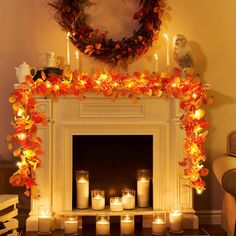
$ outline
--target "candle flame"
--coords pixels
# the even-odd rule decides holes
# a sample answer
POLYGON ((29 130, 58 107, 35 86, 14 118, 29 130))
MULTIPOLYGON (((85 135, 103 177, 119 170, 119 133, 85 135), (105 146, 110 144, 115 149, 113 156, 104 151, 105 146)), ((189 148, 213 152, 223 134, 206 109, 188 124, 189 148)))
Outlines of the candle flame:
POLYGON ((154 56, 155 60, 158 60, 158 56, 155 52, 154 56))
POLYGON ((79 59, 79 53, 77 49, 75 55, 76 53, 76 59, 79 59))
POLYGON ((168 41, 169 39, 168 35, 165 33, 163 35, 166 40, 168 41))
POLYGON ((67 36, 65 37, 69 38, 70 36, 70 32, 67 32, 67 36))

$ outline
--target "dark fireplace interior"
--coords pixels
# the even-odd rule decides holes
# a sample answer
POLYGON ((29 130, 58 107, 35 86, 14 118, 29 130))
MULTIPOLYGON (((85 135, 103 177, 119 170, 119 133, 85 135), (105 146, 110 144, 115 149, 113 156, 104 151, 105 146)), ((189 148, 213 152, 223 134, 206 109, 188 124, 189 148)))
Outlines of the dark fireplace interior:
MULTIPOLYGON (((76 209, 76 192, 75 171, 80 170, 89 170, 89 180, 90 196, 91 194, 91 190, 96 189, 104 189, 106 196, 106 205, 109 205, 109 199, 113 196, 121 196, 121 190, 124 188, 128 188, 137 190, 136 182, 137 180, 137 169, 148 169, 152 170, 153 164, 153 135, 73 135, 73 196, 72 207, 76 209)), ((150 198, 150 207, 152 207, 152 183, 151 181, 150 198)))

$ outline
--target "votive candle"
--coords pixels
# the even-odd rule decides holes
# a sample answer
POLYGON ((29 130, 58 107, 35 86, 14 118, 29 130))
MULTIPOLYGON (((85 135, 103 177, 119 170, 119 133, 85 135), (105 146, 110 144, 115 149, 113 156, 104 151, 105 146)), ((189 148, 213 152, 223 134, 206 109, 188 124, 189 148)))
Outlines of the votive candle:
POLYGON ((105 207, 105 192, 104 190, 100 190, 96 189, 98 190, 92 190, 92 209, 95 210, 103 210, 105 207))

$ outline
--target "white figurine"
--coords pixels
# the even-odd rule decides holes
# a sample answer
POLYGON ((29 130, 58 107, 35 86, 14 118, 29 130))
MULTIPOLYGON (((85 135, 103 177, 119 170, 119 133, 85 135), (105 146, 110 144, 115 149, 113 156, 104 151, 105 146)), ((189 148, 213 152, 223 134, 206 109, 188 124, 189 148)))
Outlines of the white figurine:
POLYGON ((179 67, 183 69, 184 68, 194 67, 194 64, 192 56, 192 51, 190 45, 189 45, 187 40, 184 35, 178 34, 174 36, 173 40, 173 44, 174 58, 179 67))

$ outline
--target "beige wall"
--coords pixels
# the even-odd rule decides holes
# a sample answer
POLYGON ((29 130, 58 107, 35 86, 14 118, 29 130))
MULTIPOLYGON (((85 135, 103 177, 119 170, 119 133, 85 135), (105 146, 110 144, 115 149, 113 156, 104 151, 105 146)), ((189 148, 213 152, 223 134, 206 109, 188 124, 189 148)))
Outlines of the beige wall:
MULTIPOLYGON (((165 22, 164 30, 172 37, 179 32, 183 34, 190 40, 193 50, 197 68, 204 80, 208 81, 212 85, 215 104, 209 108, 207 116, 210 123, 210 132, 208 141, 206 146, 208 151, 208 161, 207 165, 211 169, 212 161, 225 152, 226 141, 226 135, 230 130, 235 129, 236 111, 235 100, 236 98, 234 73, 236 65, 235 55, 236 53, 236 30, 235 26, 236 18, 236 0, 221 1, 209 0, 169 0, 170 9, 169 13, 168 22, 165 22)), ((10 131, 11 111, 8 100, 12 87, 16 80, 14 67, 25 61, 31 65, 38 66, 42 60, 42 54, 46 51, 54 51, 61 56, 65 56, 65 34, 59 27, 52 17, 52 13, 47 4, 47 0, 0 0, 0 27, 1 31, 0 44, 0 71, 1 75, 0 86, 1 97, 0 102, 1 125, 0 128, 0 153, 1 159, 9 159, 10 155, 5 145, 4 138, 10 131)), ((92 17, 92 22, 96 23, 99 27, 103 26, 110 31, 115 38, 129 34, 132 30, 132 24, 126 25, 130 22, 132 17, 130 13, 134 7, 131 1, 127 0, 127 7, 119 0, 113 1, 103 0, 103 4, 99 5, 90 11, 98 17, 92 17), (104 12, 105 10, 107 14, 100 14, 104 12)), ((208 181, 207 191, 201 197, 196 197, 195 205, 196 209, 220 209, 220 189, 212 172, 207 179, 208 181)), ((159 45, 154 47, 146 56, 141 58, 128 67, 128 71, 149 69, 153 70, 153 64, 152 60, 154 51, 158 50, 162 69, 165 63, 165 48, 162 41, 159 45)), ((83 56, 81 62, 81 67, 83 71, 93 71, 95 68, 103 66, 102 64, 83 56)))

